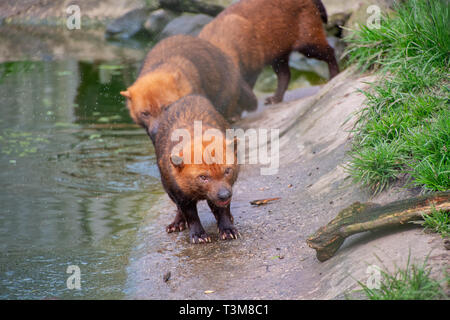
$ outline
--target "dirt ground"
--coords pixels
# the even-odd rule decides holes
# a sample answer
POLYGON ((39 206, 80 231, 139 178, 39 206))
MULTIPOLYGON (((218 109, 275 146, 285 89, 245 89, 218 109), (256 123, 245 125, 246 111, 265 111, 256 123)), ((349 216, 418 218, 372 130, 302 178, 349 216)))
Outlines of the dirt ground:
POLYGON ((134 299, 329 299, 362 298, 357 280, 365 282, 368 277, 368 266, 375 264, 382 268, 405 267, 409 253, 413 262, 422 263, 427 255, 436 277, 440 277, 444 266, 448 268, 449 256, 443 245, 443 240, 437 235, 424 233, 421 227, 410 225, 384 231, 363 233, 349 238, 335 256, 324 262, 318 262, 314 250, 309 248, 305 241, 307 237, 336 216, 339 211, 356 201, 369 201, 382 204, 416 195, 420 190, 406 190, 396 186, 374 198, 351 182, 343 167, 351 138, 349 131, 355 118, 351 116, 363 106, 364 96, 356 90, 368 87, 367 81, 374 81, 373 76, 356 74, 351 70, 346 70, 323 87, 290 93, 288 99, 296 100, 260 109, 236 125, 245 128, 280 128, 280 167, 277 175, 260 175, 260 166, 244 165, 234 189, 232 209, 236 225, 242 236, 239 240, 218 241, 215 221, 205 202, 199 205, 200 217, 205 228, 214 238, 211 244, 195 245, 188 243, 188 232, 165 234, 165 226, 174 218, 175 208, 166 195, 149 210, 149 217, 141 228, 128 268, 127 297, 134 299), (259 207, 251 206, 251 200, 280 197, 278 201, 259 207), (169 273, 171 278, 166 282, 162 278, 169 273))

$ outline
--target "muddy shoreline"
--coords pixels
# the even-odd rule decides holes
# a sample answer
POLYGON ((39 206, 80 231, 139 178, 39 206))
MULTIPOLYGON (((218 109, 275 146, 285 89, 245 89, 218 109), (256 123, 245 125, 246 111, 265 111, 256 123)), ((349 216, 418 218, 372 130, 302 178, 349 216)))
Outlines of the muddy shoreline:
POLYGON ((367 86, 364 82, 373 80, 372 76, 360 76, 348 70, 320 89, 318 93, 302 99, 273 106, 248 117, 240 123, 240 127, 280 127, 280 165, 279 174, 261 177, 258 167, 245 165, 235 186, 232 208, 237 227, 242 235, 241 239, 226 242, 218 240, 214 218, 204 203, 199 204, 199 214, 205 228, 213 238, 213 243, 205 245, 193 245, 188 243, 188 233, 165 234, 164 227, 172 220, 175 210, 166 195, 150 211, 153 218, 143 223, 130 259, 125 297, 133 299, 342 299, 349 296, 362 298, 354 290, 359 288, 357 280, 364 282, 367 278, 366 267, 375 264, 387 269, 405 265, 410 251, 412 261, 422 262, 429 253, 429 261, 438 279, 449 257, 438 235, 424 234, 423 229, 413 225, 393 230, 361 234, 348 239, 333 258, 323 263, 316 259, 315 252, 306 245, 306 238, 331 219, 341 210, 356 201, 370 201, 382 204, 417 194, 418 190, 408 190, 394 187, 374 198, 351 182, 342 167, 345 162, 350 140, 348 129, 352 121, 343 122, 362 106, 363 96, 355 90, 367 86), (281 197, 278 201, 257 208, 249 204, 253 199, 281 197), (166 283, 163 278, 169 271, 171 276, 166 283))

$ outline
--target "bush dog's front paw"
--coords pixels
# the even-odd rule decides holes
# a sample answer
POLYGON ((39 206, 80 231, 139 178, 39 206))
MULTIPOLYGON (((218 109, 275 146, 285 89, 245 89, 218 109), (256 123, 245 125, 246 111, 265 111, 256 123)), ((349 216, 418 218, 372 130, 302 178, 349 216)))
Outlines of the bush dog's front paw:
POLYGON ((271 96, 271 97, 266 98, 265 103, 265 105, 275 104, 278 103, 282 101, 281 99, 275 96, 271 96))
POLYGON ((229 227, 227 228, 220 228, 219 231, 219 239, 224 240, 238 239, 239 236, 240 238, 240 234, 235 227, 229 227))

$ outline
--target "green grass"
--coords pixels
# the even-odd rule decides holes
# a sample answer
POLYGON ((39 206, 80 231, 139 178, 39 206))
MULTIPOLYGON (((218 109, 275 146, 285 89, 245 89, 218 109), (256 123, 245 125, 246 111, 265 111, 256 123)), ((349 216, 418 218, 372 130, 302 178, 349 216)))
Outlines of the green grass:
MULTIPOLYGON (((426 300, 449 299, 439 282, 431 277, 430 276, 432 270, 431 267, 427 266, 427 260, 426 258, 422 265, 411 264, 410 259, 409 255, 405 269, 397 268, 392 274, 384 270, 380 270, 381 276, 379 289, 373 288, 371 289, 363 283, 358 281, 358 283, 369 300, 426 300)), ((450 278, 446 275, 443 282, 450 280, 450 278)))
POLYGON ((350 153, 351 160, 348 169, 354 180, 370 188, 374 192, 379 192, 386 188, 402 174, 410 174, 412 186, 421 186, 424 190, 441 191, 450 189, 450 114, 449 102, 450 30, 447 0, 410 0, 396 7, 395 12, 383 17, 380 29, 373 29, 363 26, 346 39, 349 45, 346 51, 347 63, 357 65, 362 71, 372 70, 378 73, 380 81, 371 85, 370 89, 363 92, 367 98, 365 107, 360 111, 354 130, 353 149, 350 153))
POLYGON ((450 237, 450 215, 449 211, 441 210, 434 210, 431 214, 422 216, 424 220, 423 225, 425 230, 429 230, 433 232, 440 233, 443 238, 450 237))

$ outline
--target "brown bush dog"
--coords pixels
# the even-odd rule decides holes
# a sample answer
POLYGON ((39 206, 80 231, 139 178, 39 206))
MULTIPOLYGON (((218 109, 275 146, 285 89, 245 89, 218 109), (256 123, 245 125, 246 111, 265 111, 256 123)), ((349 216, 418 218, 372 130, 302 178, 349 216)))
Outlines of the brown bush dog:
POLYGON ((218 113, 209 100, 202 96, 196 95, 188 95, 175 102, 165 109, 161 114, 159 127, 154 142, 158 167, 160 171, 162 184, 171 199, 177 206, 177 213, 175 219, 166 229, 167 233, 184 230, 188 226, 191 243, 203 243, 212 241, 206 233, 199 219, 197 211, 197 201, 206 200, 217 221, 220 239, 236 239, 239 234, 233 224, 233 217, 230 211, 230 205, 232 194, 232 187, 238 176, 239 168, 237 164, 236 139, 226 140, 225 130, 231 128, 222 115, 218 113), (209 152, 203 152, 213 140, 200 143, 194 143, 194 121, 202 121, 202 133, 209 129, 216 129, 223 133, 223 140, 218 140, 220 144, 219 150, 223 147, 223 161, 207 161, 209 152), (188 149, 183 149, 178 155, 174 148, 185 138, 172 139, 172 134, 176 134, 177 129, 187 130, 192 138, 188 144, 188 149), (195 164, 194 155, 197 150, 202 156, 201 161, 195 164), (229 158, 225 158, 226 148, 232 143, 234 151, 228 151, 229 158), (190 150, 190 155, 183 150, 190 150))
POLYGON ((274 96, 267 98, 266 104, 282 102, 290 80, 289 56, 292 51, 297 51, 308 57, 322 60, 328 63, 330 78, 334 77, 339 71, 333 48, 328 44, 322 22, 327 23, 327 15, 321 0, 242 0, 225 9, 212 21, 203 28, 199 36, 215 45, 232 58, 249 86, 253 88, 257 78, 265 65, 271 64, 277 76, 278 84, 274 96))
POLYGON ((158 126, 158 118, 162 109, 184 96, 191 94, 201 94, 208 98, 222 115, 229 117, 240 115, 243 110, 254 110, 257 105, 257 100, 251 89, 242 78, 232 61, 217 48, 206 41, 195 37, 183 35, 177 35, 163 40, 156 45, 148 54, 144 62, 137 80, 125 91, 119 92, 127 98, 127 106, 134 121, 145 128, 150 137, 154 139, 158 126))

